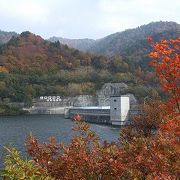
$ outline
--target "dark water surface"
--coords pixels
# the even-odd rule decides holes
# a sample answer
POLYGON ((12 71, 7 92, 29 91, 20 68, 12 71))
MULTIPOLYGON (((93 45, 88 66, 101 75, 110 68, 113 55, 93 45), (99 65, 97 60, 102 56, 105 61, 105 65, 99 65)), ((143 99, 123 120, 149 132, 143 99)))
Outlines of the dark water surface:
MULTIPOLYGON (((40 141, 41 142, 45 142, 49 136, 54 136, 57 138, 58 142, 62 142, 66 143, 70 142, 70 140, 73 134, 74 134, 72 130, 73 122, 72 120, 66 119, 61 115, 26 115, 24 116, 17 116, 1 117, 0 115, 0 168, 2 168, 4 154, 4 150, 3 146, 11 146, 15 147, 19 150, 24 154, 25 152, 25 148, 24 146, 26 138, 29 134, 31 131, 40 141)), ((95 124, 91 124, 91 126, 92 130, 96 132, 102 140, 115 141, 118 139, 120 129, 109 126, 95 124)))

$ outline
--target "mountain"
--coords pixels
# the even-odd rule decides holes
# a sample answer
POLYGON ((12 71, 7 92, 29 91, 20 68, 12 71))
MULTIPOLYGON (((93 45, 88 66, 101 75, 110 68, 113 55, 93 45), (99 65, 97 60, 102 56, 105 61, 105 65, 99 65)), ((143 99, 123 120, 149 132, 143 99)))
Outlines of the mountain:
POLYGON ((155 41, 157 41, 163 38, 167 39, 174 38, 175 38, 180 35, 180 24, 178 24, 174 22, 165 22, 159 21, 161 22, 153 22, 149 24, 138 27, 134 29, 130 29, 110 35, 99 40, 94 43, 88 50, 88 51, 97 53, 101 54, 105 54, 109 56, 119 55, 127 57, 136 61, 142 61, 144 57, 145 59, 145 54, 147 55, 150 49, 150 47, 146 39, 147 39, 148 35, 153 37, 155 41))
POLYGON ((61 69, 65 69, 72 70, 72 69, 91 64, 91 60, 97 56, 88 54, 90 53, 81 52, 78 50, 70 48, 66 45, 61 44, 58 42, 53 43, 43 39, 39 36, 33 34, 29 32, 23 32, 17 37, 12 37, 10 41, 0 47, 0 65, 7 69, 9 71, 19 70, 20 71, 25 71, 33 69, 47 71, 45 70, 51 71, 57 71, 61 69))
POLYGON ((9 32, 1 31, 0 29, 0 45, 3 44, 7 43, 13 36, 17 37, 19 35, 17 33, 13 32, 9 32))
POLYGON ((174 22, 165 22, 159 21, 161 22, 153 22, 149 24, 138 27, 134 29, 124 30, 126 31, 116 33, 108 36, 97 41, 87 50, 90 52, 94 52, 94 53, 106 55, 111 57, 119 55, 131 62, 138 64, 142 68, 145 70, 150 69, 149 64, 150 59, 149 59, 148 55, 151 50, 151 48, 148 42, 147 41, 147 37, 150 36, 156 41, 158 41, 161 39, 169 39, 178 37, 180 34, 180 24, 178 24, 174 22))
MULTIPOLYGON (((53 43, 27 31, 22 33, 17 37, 12 37, 8 43, 0 46, 0 102, 5 100, 16 102, 24 102, 28 104, 32 104, 32 99, 41 96, 55 95, 66 96, 72 96, 86 94, 95 94, 96 90, 100 88, 104 83, 111 82, 124 82, 133 86, 135 85, 137 81, 129 65, 120 58, 116 58, 115 60, 109 60, 107 57, 80 51, 76 49, 70 48, 66 45, 59 43, 59 41, 53 43)), ((128 89, 128 93, 133 91, 128 89)))
POLYGON ((109 57, 113 57, 119 55, 123 57, 125 59, 127 59, 132 62, 132 61, 144 68, 147 67, 149 60, 148 56, 147 56, 151 49, 151 48, 147 41, 147 37, 150 36, 156 41, 158 41, 163 38, 167 39, 174 38, 175 38, 180 35, 180 24, 178 24, 174 22, 167 22, 161 21, 159 22, 153 22, 133 29, 129 29, 122 32, 118 32, 105 37, 101 39, 95 40, 83 39, 79 40, 58 38, 50 38, 51 41, 55 41, 59 40, 62 44, 66 44, 74 48, 85 51, 103 55, 107 55, 109 57))
MULTIPOLYGON (((127 84, 129 88, 127 93, 133 93, 137 97, 142 99, 147 96, 150 97, 160 93, 155 76, 147 65, 149 60, 147 55, 151 48, 150 47, 146 39, 150 35, 156 40, 163 38, 174 38, 180 35, 180 25, 173 22, 157 22, 141 26, 137 28, 128 30, 118 33, 113 34, 99 40, 93 41, 91 45, 85 43, 90 40, 83 41, 88 52, 83 52, 58 42, 51 42, 29 32, 24 32, 16 37, 13 36, 7 43, 0 46, 0 101, 5 101, 8 99, 14 102, 23 102, 30 104, 35 97, 52 95, 69 96, 74 96, 80 94, 93 94, 105 83, 113 82, 118 83, 123 82, 127 84)), ((81 42, 77 40, 76 42, 81 42)))
POLYGON ((95 40, 86 38, 87 39, 70 39, 58 37, 51 37, 49 40, 49 41, 54 42, 59 41, 60 43, 68 45, 70 47, 83 51, 85 51, 91 47, 95 42, 95 40))

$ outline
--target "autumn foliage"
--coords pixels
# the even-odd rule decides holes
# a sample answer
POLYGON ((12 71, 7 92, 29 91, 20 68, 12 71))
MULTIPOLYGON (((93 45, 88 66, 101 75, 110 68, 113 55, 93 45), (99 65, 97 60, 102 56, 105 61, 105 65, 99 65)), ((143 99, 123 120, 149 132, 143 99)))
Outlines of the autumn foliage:
MULTIPOLYGON (((36 138, 32 136, 29 137, 27 141, 27 149, 28 153, 32 159, 34 164, 42 174, 53 179, 58 179, 75 180, 79 179, 83 180, 90 179, 97 180, 138 179, 155 179, 172 180, 178 179, 180 170, 180 150, 179 137, 180 133, 179 112, 179 90, 180 56, 179 52, 180 48, 180 38, 173 40, 163 40, 155 44, 151 39, 151 44, 153 49, 149 56, 153 59, 151 63, 154 68, 159 79, 161 86, 169 95, 169 99, 165 101, 150 102, 142 107, 142 113, 133 120, 131 125, 121 131, 120 137, 118 142, 111 143, 105 142, 101 142, 95 133, 90 130, 90 126, 78 119, 75 123, 74 131, 78 131, 78 135, 72 138, 71 144, 66 145, 62 143, 57 143, 54 138, 50 138, 47 143, 40 144, 36 138)), ((5 172, 9 172, 7 168, 5 172)))
MULTIPOLYGON (((166 104, 168 108, 168 115, 164 116, 164 120, 162 124, 160 125, 160 129, 165 133, 170 135, 171 137, 174 133, 175 137, 180 135, 180 124, 179 120, 180 114, 180 36, 176 39, 166 40, 162 40, 158 43, 153 42, 153 41, 150 37, 149 40, 153 48, 153 50, 149 55, 149 56, 154 59, 151 61, 151 65, 155 68, 157 76, 159 77, 161 87, 169 94, 169 98, 166 104)), ((178 139, 174 139, 175 143, 178 139)))
POLYGON ((159 77, 161 87, 170 94, 170 99, 168 100, 169 106, 173 105, 177 106, 173 109, 178 111, 176 112, 180 112, 180 103, 179 105, 180 97, 180 86, 179 88, 180 82, 180 37, 176 39, 166 40, 162 40, 156 44, 150 37, 149 40, 153 48, 153 51, 148 55, 153 59, 150 64, 154 67, 158 77, 159 77))

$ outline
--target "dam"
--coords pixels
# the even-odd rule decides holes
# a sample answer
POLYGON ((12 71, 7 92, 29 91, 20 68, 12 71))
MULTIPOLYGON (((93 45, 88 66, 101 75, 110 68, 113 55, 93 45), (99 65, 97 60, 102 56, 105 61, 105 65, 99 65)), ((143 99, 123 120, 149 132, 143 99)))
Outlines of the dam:
POLYGON ((137 114, 137 100, 133 94, 126 94, 122 95, 125 90, 127 89, 127 85, 124 83, 105 83, 100 90, 97 91, 95 95, 79 95, 71 97, 51 96, 42 96, 33 99, 33 106, 29 108, 23 108, 31 114, 58 114, 65 115, 65 118, 69 118, 73 119, 74 116, 78 114, 82 117, 82 119, 88 122, 104 124, 111 125, 111 124, 116 125, 121 125, 128 124, 131 116, 137 114))
POLYGON ((65 117, 68 118, 72 119, 77 115, 79 115, 84 121, 89 122, 102 124, 113 125, 126 125, 128 124, 130 120, 129 116, 130 110, 130 104, 129 97, 121 96, 112 96, 110 99, 110 106, 106 106, 86 107, 78 107, 66 108, 65 111, 65 117))
POLYGON ((128 125, 130 122, 130 118, 138 113, 138 110, 131 107, 130 102, 130 98, 127 96, 111 96, 110 99, 110 106, 89 106, 77 107, 73 106, 55 107, 41 107, 43 106, 37 107, 32 107, 28 109, 24 109, 24 110, 28 110, 31 114, 59 114, 64 115, 65 118, 70 119, 74 119, 75 116, 78 115, 82 118, 81 119, 87 122, 94 123, 110 125, 128 125))

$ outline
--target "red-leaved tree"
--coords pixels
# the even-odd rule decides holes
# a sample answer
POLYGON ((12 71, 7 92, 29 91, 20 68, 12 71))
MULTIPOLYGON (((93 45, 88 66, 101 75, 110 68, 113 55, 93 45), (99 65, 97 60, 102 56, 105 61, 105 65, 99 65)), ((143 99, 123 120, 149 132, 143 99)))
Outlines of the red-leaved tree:
POLYGON ((176 107, 171 109, 174 110, 178 113, 180 113, 180 37, 176 38, 178 39, 164 40, 159 41, 161 42, 156 42, 156 43, 151 39, 153 38, 149 38, 149 40, 152 46, 153 50, 149 55, 153 60, 152 60, 150 64, 155 68, 156 73, 159 78, 161 87, 167 92, 169 93, 170 97, 168 101, 169 106, 171 107, 175 106, 176 107))

